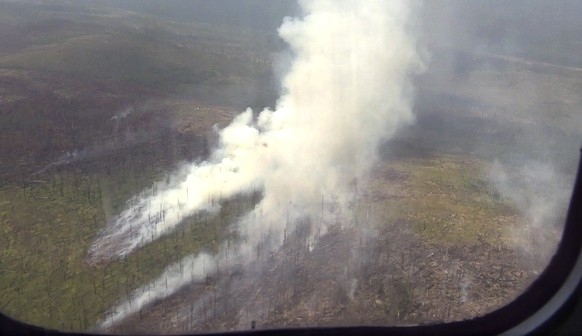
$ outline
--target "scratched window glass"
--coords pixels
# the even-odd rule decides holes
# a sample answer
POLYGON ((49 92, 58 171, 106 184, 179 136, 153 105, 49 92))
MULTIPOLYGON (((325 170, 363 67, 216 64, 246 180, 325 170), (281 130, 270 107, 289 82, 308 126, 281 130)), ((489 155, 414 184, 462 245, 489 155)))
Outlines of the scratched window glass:
POLYGON ((0 0, 0 311, 21 321, 60 330, 108 333, 174 333, 340 325, 402 325, 455 321, 481 316, 511 302, 537 278, 553 254, 560 239, 582 137, 582 3, 568 0, 463 1, 247 0, 0 0))

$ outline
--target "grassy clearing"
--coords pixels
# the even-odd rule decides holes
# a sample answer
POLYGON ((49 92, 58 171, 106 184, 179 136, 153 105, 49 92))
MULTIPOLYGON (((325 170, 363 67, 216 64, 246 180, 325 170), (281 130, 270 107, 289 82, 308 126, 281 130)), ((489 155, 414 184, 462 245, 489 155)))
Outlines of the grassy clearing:
POLYGON ((414 232, 434 243, 459 246, 480 244, 484 242, 497 246, 508 244, 503 234, 506 227, 516 224, 518 212, 508 204, 501 200, 483 176, 487 163, 469 157, 459 156, 439 156, 434 158, 405 160, 394 162, 385 162, 371 182, 373 188, 369 203, 360 211, 364 211, 366 206, 379 218, 380 223, 399 221, 410 224, 414 232), (388 199, 374 199, 374 191, 377 195, 384 193, 388 199))

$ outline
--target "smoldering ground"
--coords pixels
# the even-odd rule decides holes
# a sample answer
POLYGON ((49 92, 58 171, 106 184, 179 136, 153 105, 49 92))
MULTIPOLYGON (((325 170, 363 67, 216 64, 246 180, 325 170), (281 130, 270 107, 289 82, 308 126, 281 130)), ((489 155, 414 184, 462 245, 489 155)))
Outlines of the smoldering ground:
MULTIPOLYGON (((191 174, 217 174, 211 185, 223 183, 232 189, 223 192, 209 189, 190 207, 188 182, 162 192, 164 202, 148 199, 119 216, 118 226, 134 222, 153 239, 170 231, 179 223, 179 212, 190 213, 206 207, 210 198, 232 196, 246 189, 259 187, 264 193, 263 202, 237 225, 244 242, 236 248, 222 246, 220 254, 210 257, 215 267, 202 277, 216 275, 237 264, 249 269, 260 259, 259 246, 276 254, 306 218, 326 218, 322 225, 312 225, 305 237, 306 252, 315 247, 322 236, 354 221, 348 220, 355 182, 363 180, 376 155, 375 146, 391 138, 380 154, 386 158, 402 155, 431 155, 444 152, 471 154, 496 164, 486 173, 492 190, 511 202, 518 208, 523 219, 521 228, 540 237, 536 246, 513 245, 527 255, 537 249, 545 250, 543 259, 550 255, 559 236, 560 216, 567 200, 569 182, 576 159, 581 120, 574 108, 580 101, 578 80, 574 57, 557 69, 552 62, 564 62, 564 56, 539 52, 547 36, 540 39, 528 36, 523 44, 519 34, 526 34, 532 23, 521 26, 517 31, 495 31, 495 18, 506 17, 508 13, 496 14, 494 2, 485 7, 491 16, 478 16, 481 7, 450 1, 441 2, 444 17, 424 23, 421 36, 430 57, 428 72, 416 80, 416 123, 409 127, 413 120, 410 111, 410 72, 419 67, 418 55, 411 46, 407 28, 401 39, 390 37, 390 43, 378 43, 384 47, 404 42, 405 48, 394 48, 400 54, 394 59, 401 71, 392 72, 385 66, 380 74, 392 73, 394 82, 381 82, 381 90, 370 89, 378 78, 370 72, 378 62, 367 58, 369 52, 382 52, 366 49, 371 41, 358 38, 360 33, 370 32, 367 28, 342 35, 339 27, 318 24, 318 18, 332 19, 354 3, 344 5, 304 1, 305 21, 288 21, 280 31, 297 55, 290 72, 282 84, 286 91, 274 111, 265 110, 256 120, 248 110, 222 132, 219 149, 208 163, 192 167, 191 174), (165 228, 158 230, 136 209, 151 207, 151 201, 163 217, 165 228), (333 34, 307 43, 302 39, 309 30, 333 34), (461 9, 468 10, 475 20, 457 19, 461 9), (341 45, 337 48, 330 37, 341 35, 341 45), (252 166, 238 165, 240 158, 252 160, 252 166), (322 134, 335 134, 339 137, 323 138, 322 134), (333 68, 338 63, 349 70, 333 68), (304 128, 305 124, 315 125, 312 130, 304 128), (361 89, 357 83, 367 83, 361 89)), ((136 291, 133 299, 120 304, 101 325, 106 327, 189 284, 188 275, 194 257, 173 265, 153 284, 164 284, 136 291), (165 285, 164 279, 171 279, 172 286, 165 285)), ((121 233, 105 257, 128 253, 139 245, 130 245, 123 230, 112 230, 121 233)), ((471 284, 472 274, 461 281, 459 287, 466 302, 471 284)), ((406 16, 394 15, 396 31, 407 26, 406 16)), ((354 295, 354 281, 353 276, 344 287, 347 297, 354 295)), ((198 298, 192 309, 203 309, 205 298, 198 298)), ((248 272, 246 283, 262 279, 248 272)), ((358 16, 348 15, 350 24, 358 24, 358 16)), ((200 175, 194 179, 195 185, 210 175, 200 175)), ((507 10, 514 14, 520 11, 520 4, 507 10)), ((540 1, 534 8, 548 8, 548 4, 540 1)), ((376 18, 368 9, 361 12, 376 18)), ((100 250, 97 242, 94 251, 98 254, 100 250)))
MULTIPOLYGON (((305 16, 301 19, 286 19, 279 29, 279 34, 290 46, 295 55, 290 71, 283 80, 284 92, 273 111, 266 109, 255 120, 250 109, 238 116, 233 123, 221 131, 219 145, 207 162, 187 168, 187 176, 166 189, 141 199, 134 199, 95 242, 90 251, 91 258, 119 258, 173 230, 184 217, 201 210, 209 210, 210 200, 262 188, 263 200, 236 225, 242 240, 230 250, 231 259, 228 264, 247 264, 256 258, 257 245, 266 243, 269 250, 276 251, 295 230, 299 221, 320 219, 318 230, 312 230, 309 244, 316 244, 316 236, 326 233, 330 226, 351 224, 346 220, 353 194, 353 186, 363 179, 377 157, 376 149, 380 142, 387 140, 402 126, 412 122, 411 101, 412 95, 411 76, 423 68, 408 18, 415 9, 413 5, 404 1, 390 2, 328 1, 300 1, 305 16)), ((137 290, 138 300, 122 303, 101 325, 107 326, 138 310, 144 305, 174 292, 189 283, 171 271, 176 265, 168 269, 171 285, 161 294, 145 298, 143 290, 137 290)), ((208 255, 191 256, 195 269, 208 255)), ((222 257, 222 252, 212 258, 218 262, 222 257)), ((198 278, 204 275, 196 271, 198 278)), ((153 291, 160 294, 157 286, 153 291)))

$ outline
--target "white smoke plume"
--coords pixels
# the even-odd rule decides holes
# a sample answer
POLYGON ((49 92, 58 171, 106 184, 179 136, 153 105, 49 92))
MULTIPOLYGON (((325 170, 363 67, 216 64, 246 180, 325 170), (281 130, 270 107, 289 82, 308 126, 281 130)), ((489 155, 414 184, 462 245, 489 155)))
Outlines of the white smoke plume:
POLYGON ((215 265, 215 260, 212 256, 202 253, 198 255, 185 258, 180 262, 169 266, 156 280, 132 294, 130 298, 111 311, 104 322, 102 322, 101 327, 107 327, 122 320, 126 316, 132 313, 138 312, 141 308, 150 303, 164 298, 173 293, 178 289, 189 283, 203 280, 205 275, 209 273, 212 266, 215 265))
MULTIPOLYGON (((189 167, 185 178, 171 187, 133 202, 94 243, 89 254, 95 258, 123 257, 136 248, 169 232, 185 217, 197 211, 211 209, 213 200, 259 189, 263 190, 263 198, 255 209, 237 223, 241 239, 240 245, 233 248, 231 263, 247 264, 253 258, 257 245, 269 239, 271 249, 275 249, 283 243, 284 230, 292 233, 294 224, 305 218, 317 219, 327 225, 341 221, 350 201, 353 185, 363 178, 376 159, 377 146, 394 135, 397 129, 413 122, 411 76, 424 68, 412 33, 411 16, 414 9, 410 1, 402 0, 299 0, 305 16, 300 19, 285 19, 278 33, 289 45, 295 56, 290 70, 283 81, 283 93, 274 110, 265 109, 255 118, 251 110, 247 110, 220 132, 219 146, 207 162, 189 167), (322 199, 329 205, 323 220, 322 199)), ((171 289, 160 283, 137 290, 134 303, 125 302, 112 309, 113 314, 100 325, 106 327, 139 310, 142 306, 173 293, 191 281, 187 269, 184 276, 164 274, 171 277, 171 289)), ((207 254, 188 257, 197 265, 209 258, 207 254)), ((195 280, 204 275, 196 273, 195 280)), ((190 264, 186 259, 182 264, 190 264)))
POLYGON ((104 257, 123 257, 139 246, 169 232, 185 217, 199 210, 209 210, 213 199, 230 196, 259 186, 264 189, 265 197, 259 206, 264 212, 272 215, 279 214, 290 202, 307 216, 319 207, 319 201, 324 194, 335 198, 343 205, 349 183, 362 177, 375 159, 376 147, 380 142, 391 137, 397 128, 412 121, 409 75, 421 66, 414 41, 407 30, 410 5, 405 1, 375 1, 363 3, 359 1, 300 1, 306 15, 303 20, 286 20, 279 30, 280 36, 287 41, 297 56, 283 84, 285 93, 279 100, 275 111, 263 110, 255 121, 252 111, 247 110, 220 132, 220 145, 208 162, 189 167, 186 177, 175 185, 140 199, 134 197, 130 205, 94 243, 90 253, 104 257))
POLYGON ((516 247, 528 257, 536 259, 539 263, 545 264, 558 245, 562 228, 561 224, 566 220, 562 217, 567 211, 569 196, 568 191, 573 184, 567 175, 559 172, 552 164, 533 161, 527 161, 518 167, 513 167, 496 162, 489 173, 489 177, 500 194, 516 206, 522 214, 523 219, 518 227, 509 229, 508 235, 513 241, 516 247))

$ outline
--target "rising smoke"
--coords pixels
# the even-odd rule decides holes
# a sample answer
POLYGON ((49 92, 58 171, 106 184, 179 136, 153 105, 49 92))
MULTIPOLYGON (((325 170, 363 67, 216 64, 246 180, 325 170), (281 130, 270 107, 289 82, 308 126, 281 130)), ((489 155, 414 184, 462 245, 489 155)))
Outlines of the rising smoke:
MULTIPOLYGON (((191 166, 164 189, 148 192, 131 200, 128 208, 119 215, 94 243, 89 256, 95 259, 119 258, 173 230, 184 218, 198 211, 216 210, 215 200, 261 189, 264 197, 257 206, 236 224, 241 237, 239 246, 230 247, 232 256, 226 266, 247 263, 253 259, 256 245, 268 239, 271 249, 277 249, 283 242, 284 232, 292 232, 300 220, 317 217, 324 233, 327 226, 336 224, 349 225, 345 220, 354 187, 366 174, 376 159, 377 146, 393 136, 397 129, 412 122, 411 101, 411 76, 423 68, 412 33, 410 17, 414 9, 410 1, 358 0, 300 0, 304 15, 302 19, 286 19, 279 29, 279 34, 289 45, 295 57, 290 70, 283 80, 283 93, 274 110, 266 109, 256 116, 250 109, 236 117, 233 122, 219 133, 219 145, 207 162, 191 166), (322 217, 322 199, 327 203, 322 217)), ((156 282, 136 291, 132 300, 115 307, 101 326, 110 326, 147 304, 168 296, 190 282, 198 280, 212 271, 201 266, 222 257, 203 254, 189 257, 168 269, 159 279, 167 279, 168 285, 156 282)))
POLYGON ((577 44, 570 41, 570 34, 581 31, 580 5, 572 1, 522 0, 509 2, 501 8, 496 1, 435 0, 424 2, 422 20, 423 44, 431 50, 431 67, 418 82, 416 134, 427 134, 438 127, 438 135, 415 138, 415 144, 425 143, 438 151, 457 151, 465 154, 470 153, 493 163, 485 176, 502 202, 515 208, 519 225, 505 228, 504 237, 523 259, 536 263, 525 268, 538 269, 545 266, 558 245, 576 170, 581 134, 581 114, 577 112, 580 104, 579 84, 574 84, 566 78, 577 78, 580 71, 580 52, 568 49, 577 44), (553 44, 561 47, 553 49, 547 47, 553 44))
POLYGON ((522 214, 522 223, 517 227, 508 228, 507 236, 512 240, 513 244, 518 252, 543 266, 548 262, 551 255, 557 246, 560 238, 561 224, 564 223, 570 194, 566 192, 571 188, 572 182, 568 176, 560 172, 550 163, 544 163, 533 161, 526 162, 516 167, 496 161, 489 172, 489 178, 502 197, 506 198, 508 202, 514 205, 522 214))

